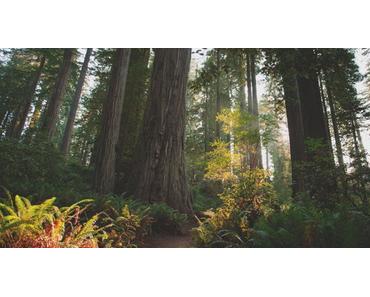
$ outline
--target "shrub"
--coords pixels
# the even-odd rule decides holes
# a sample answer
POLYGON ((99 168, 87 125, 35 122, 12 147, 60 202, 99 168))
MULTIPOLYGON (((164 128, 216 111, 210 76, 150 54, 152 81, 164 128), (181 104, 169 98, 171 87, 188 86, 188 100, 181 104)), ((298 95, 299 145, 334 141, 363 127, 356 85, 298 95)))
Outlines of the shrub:
POLYGON ((271 185, 268 181, 268 176, 265 171, 257 169, 245 172, 240 177, 237 183, 233 184, 220 195, 223 205, 212 212, 208 212, 209 218, 199 222, 199 227, 194 229, 194 240, 198 246, 238 246, 243 243, 244 239, 249 237, 249 229, 260 216, 265 215, 273 211, 274 203, 274 193, 271 185))
POLYGON ((103 241, 101 246, 110 247, 134 247, 141 246, 146 237, 154 233, 159 233, 178 234, 183 232, 184 225, 187 221, 187 214, 182 214, 163 203, 148 204, 141 201, 127 197, 115 196, 97 198, 95 204, 95 211, 101 211, 105 214, 104 223, 110 224, 106 230, 108 238, 103 241))
POLYGON ((52 247, 56 248, 67 247, 97 247, 98 239, 102 234, 102 228, 99 229, 96 224, 99 215, 94 215, 83 223, 81 221, 81 216, 91 200, 84 200, 67 207, 59 208, 54 204, 55 198, 48 199, 39 204, 32 205, 29 199, 17 195, 13 198, 9 195, 7 203, 0 203, 0 247, 52 247))
POLYGON ((211 209, 215 209, 220 206, 221 206, 222 202, 219 198, 220 197, 210 197, 205 194, 202 189, 201 189, 197 187, 193 189, 193 208, 196 213, 204 212, 205 211, 211 209))
POLYGON ((41 143, 25 144, 10 140, 2 140, 0 143, 0 186, 6 187, 13 193, 18 193, 23 196, 33 197, 42 201, 43 197, 56 196, 60 198, 72 200, 90 193, 90 177, 91 173, 89 169, 71 161, 67 161, 53 144, 47 143, 41 143))
POLYGON ((110 213, 105 219, 106 222, 110 223, 106 231, 108 236, 102 241, 101 246, 106 247, 136 247, 142 244, 144 240, 151 232, 151 226, 154 220, 149 214, 149 207, 145 208, 132 200, 125 200, 124 204, 118 212, 114 207, 112 207, 110 213))
POLYGON ((306 202, 293 204, 286 208, 267 217, 262 217, 255 225, 249 243, 250 246, 259 247, 370 247, 370 217, 362 212, 355 209, 345 203, 339 204, 332 210, 318 208, 311 202, 306 202))
POLYGON ((170 207, 164 203, 155 203, 150 205, 149 213, 151 217, 153 217, 154 221, 152 225, 152 231, 156 233, 182 234, 184 232, 183 228, 185 224, 186 224, 188 220, 188 215, 180 213, 176 210, 170 207))

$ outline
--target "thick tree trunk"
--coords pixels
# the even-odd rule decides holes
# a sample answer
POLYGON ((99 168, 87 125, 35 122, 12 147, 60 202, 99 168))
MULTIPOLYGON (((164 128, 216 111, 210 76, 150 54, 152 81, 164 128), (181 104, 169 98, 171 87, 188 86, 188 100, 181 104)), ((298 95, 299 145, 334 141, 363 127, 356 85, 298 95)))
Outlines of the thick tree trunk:
POLYGON ((14 120, 14 122, 11 135, 9 136, 14 138, 19 139, 23 130, 32 102, 33 99, 35 95, 36 89, 40 79, 44 65, 45 65, 45 56, 41 56, 39 65, 30 84, 29 92, 26 97, 24 103, 21 105, 19 110, 14 120))
POLYGON ((42 137, 46 137, 46 139, 50 141, 54 135, 60 107, 63 100, 64 95, 68 81, 69 76, 72 64, 72 60, 74 53, 74 49, 65 49, 64 52, 63 62, 60 68, 52 96, 51 96, 45 115, 43 124, 41 130, 42 137))
POLYGON ((191 49, 156 49, 150 89, 141 141, 139 145, 136 165, 137 171, 134 176, 135 192, 135 197, 147 202, 164 202, 181 212, 188 213, 192 212, 191 194, 186 181, 184 148, 185 128, 185 98, 191 54, 191 49))
POLYGON ((304 172, 302 169, 302 164, 305 160, 304 132, 301 105, 299 98, 295 67, 295 54, 294 50, 284 50, 286 49, 280 51, 279 58, 282 69, 281 73, 284 92, 284 97, 287 117, 290 145, 290 151, 292 167, 292 184, 293 196, 297 198, 297 194, 305 192, 305 185, 304 172))
POLYGON ((132 171, 132 160, 135 154, 135 150, 143 120, 143 117, 147 95, 147 83, 149 70, 148 65, 150 53, 150 49, 144 49, 131 49, 130 59, 125 94, 125 99, 123 104, 120 128, 119 138, 116 151, 117 155, 116 162, 116 171, 118 179, 116 183, 116 192, 121 193, 125 190, 125 186, 132 171))
POLYGON ((297 61, 298 77, 297 76, 299 95, 301 105, 304 133, 306 159, 311 172, 306 172, 310 180, 309 184, 310 188, 309 194, 313 198, 318 199, 327 206, 331 205, 337 197, 336 192, 335 165, 333 156, 330 150, 330 137, 327 132, 325 125, 324 113, 320 93, 316 68, 315 52, 311 49, 299 49, 298 52, 300 60, 297 61), (324 181, 324 177, 328 180, 324 181))
POLYGON ((312 49, 299 49, 301 60, 297 61, 303 65, 303 69, 298 74, 298 87, 301 104, 305 138, 321 140, 326 145, 329 151, 329 136, 326 129, 323 110, 318 82, 318 78, 316 72, 311 69, 314 65, 314 54, 312 49))
POLYGON ((255 152, 251 153, 250 160, 250 166, 252 169, 255 168, 262 168, 262 156, 259 129, 259 112, 258 108, 257 89, 256 84, 255 61, 255 56, 253 52, 252 54, 250 54, 251 71, 252 93, 252 114, 254 117, 252 125, 252 129, 254 129, 256 137, 255 152))
POLYGON ((116 49, 114 56, 109 88, 106 100, 105 100, 102 113, 102 125, 98 141, 97 151, 95 163, 94 183, 95 189, 99 194, 105 194, 113 192, 115 183, 116 145, 118 141, 121 119, 122 109, 124 98, 131 49, 116 49))
POLYGON ((73 131, 73 127, 80 99, 88 68, 90 57, 92 53, 92 48, 88 48, 86 52, 84 60, 79 77, 75 92, 72 101, 70 108, 69 115, 66 125, 63 137, 61 146, 61 150, 64 155, 68 155, 71 140, 73 131))

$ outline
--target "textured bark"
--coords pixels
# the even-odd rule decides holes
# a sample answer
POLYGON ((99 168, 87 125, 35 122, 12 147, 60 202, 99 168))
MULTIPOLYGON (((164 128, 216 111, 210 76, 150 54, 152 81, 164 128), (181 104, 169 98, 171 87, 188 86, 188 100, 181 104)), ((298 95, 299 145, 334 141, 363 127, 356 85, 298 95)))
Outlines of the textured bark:
POLYGON ((65 49, 64 52, 63 62, 60 68, 54 89, 53 93, 48 104, 43 124, 41 128, 41 132, 43 137, 50 141, 54 135, 60 107, 64 96, 70 73, 74 51, 73 49, 65 49))
POLYGON ((305 161, 304 133, 301 106, 299 98, 295 67, 295 54, 294 50, 290 50, 283 50, 279 56, 280 63, 282 68, 281 73, 284 92, 284 97, 287 117, 288 125, 290 147, 290 151, 292 167, 292 184, 293 196, 297 198, 297 194, 305 191, 304 173, 301 168, 301 164, 305 161))
POLYGON ((131 49, 116 49, 114 56, 110 82, 107 97, 104 103, 102 115, 102 125, 99 137, 95 162, 94 185, 96 191, 101 194, 105 194, 113 192, 114 188, 115 180, 116 145, 118 140, 119 134, 122 110, 130 56, 131 49))
POLYGON ((148 65, 150 53, 150 49, 147 49, 131 49, 130 59, 125 94, 125 99, 123 104, 119 138, 116 151, 117 155, 116 162, 116 168, 117 178, 115 191, 120 194, 125 190, 128 179, 132 171, 132 162, 135 150, 143 120, 143 116, 147 97, 147 83, 149 71, 148 65))
POLYGON ((188 213, 192 212, 191 195, 187 185, 185 169, 184 143, 185 133, 185 100, 187 81, 190 63, 191 49, 156 49, 148 101, 144 119, 144 123, 141 141, 139 145, 136 165, 137 171, 134 176, 135 188, 135 197, 147 202, 164 202, 181 212, 188 213))
POLYGON ((40 61, 39 65, 33 76, 31 83, 30 81, 29 91, 23 103, 20 107, 13 121, 12 126, 11 132, 9 136, 14 138, 19 139, 23 130, 27 117, 28 113, 29 113, 33 98, 34 98, 37 86, 39 82, 43 68, 45 64, 45 57, 41 56, 39 59, 40 61))
POLYGON ((259 115, 257 95, 256 79, 255 66, 255 55, 252 53, 250 56, 251 71, 252 91, 252 113, 254 117, 252 125, 252 129, 255 129, 255 132, 257 137, 255 147, 255 152, 252 153, 250 157, 250 166, 252 169, 255 168, 262 168, 262 156, 259 129, 259 115))
POLYGON ((68 154, 71 140, 73 131, 73 127, 80 99, 88 68, 89 61, 92 53, 92 49, 90 47, 86 52, 84 60, 79 77, 75 92, 72 101, 70 108, 69 115, 66 125, 63 137, 61 146, 61 150, 64 155, 68 154))

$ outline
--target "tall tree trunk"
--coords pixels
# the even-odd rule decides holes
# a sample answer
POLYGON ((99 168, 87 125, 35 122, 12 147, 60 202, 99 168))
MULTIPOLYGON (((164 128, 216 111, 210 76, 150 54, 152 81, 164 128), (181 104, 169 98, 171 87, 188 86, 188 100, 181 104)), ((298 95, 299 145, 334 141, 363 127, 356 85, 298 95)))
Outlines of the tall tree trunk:
MULTIPOLYGON (((216 49, 216 62, 217 72, 216 91, 216 115, 218 115, 221 111, 221 107, 222 103, 221 102, 221 91, 220 78, 221 74, 220 63, 220 50, 218 49, 216 49)), ((220 139, 221 135, 221 126, 219 122, 219 121, 216 120, 216 138, 219 139, 220 139)))
POLYGON ((308 172, 310 190, 309 192, 311 197, 318 199, 327 206, 331 205, 337 197, 336 192, 335 165, 333 157, 330 151, 330 138, 326 130, 324 115, 316 69, 316 57, 313 49, 299 49, 298 54, 300 59, 297 64, 298 72, 298 78, 297 76, 299 95, 301 105, 304 133, 306 157, 310 171, 315 170, 315 172, 308 172), (324 177, 328 180, 324 182, 324 177))
POLYGON ((252 114, 254 117, 252 125, 252 129, 254 130, 256 137, 255 152, 252 153, 250 159, 250 166, 252 169, 255 168, 262 168, 262 158, 260 137, 259 128, 259 116, 258 103, 257 94, 255 66, 255 54, 251 52, 250 56, 251 70, 252 93, 252 114))
POLYGON ((34 98, 37 86, 39 82, 45 62, 46 59, 45 56, 40 56, 42 57, 39 57, 40 62, 38 67, 34 74, 32 81, 31 80, 29 91, 26 97, 24 102, 21 106, 14 120, 14 122, 12 132, 10 136, 14 138, 19 139, 23 130, 25 123, 26 122, 28 113, 29 113, 33 98, 34 98))
POLYGON ((55 84, 53 93, 48 104, 44 119, 43 124, 41 128, 41 133, 44 138, 45 136, 47 140, 50 141, 54 135, 60 107, 64 96, 70 73, 74 51, 73 49, 65 49, 64 52, 63 62, 59 70, 58 76, 55 84))
POLYGON ((246 77, 246 71, 245 67, 246 65, 245 56, 243 52, 240 53, 239 68, 240 66, 239 73, 239 91, 240 109, 245 112, 247 110, 246 95, 245 88, 246 84, 246 80, 245 75, 246 77))
POLYGON ((247 74, 246 72, 247 78, 247 83, 248 101, 248 111, 251 115, 253 112, 253 105, 252 92, 251 75, 251 66, 250 55, 251 54, 247 53, 247 74))
POLYGON ((184 148, 185 128, 185 98, 191 54, 191 49, 156 49, 148 101, 144 119, 144 124, 141 139, 137 151, 136 165, 137 171, 133 179, 135 186, 135 197, 147 202, 164 202, 181 212, 188 213, 192 212, 191 194, 186 181, 184 148))
POLYGON ((209 119, 209 94, 208 87, 206 87, 205 90, 205 103, 203 119, 204 131, 204 149, 205 155, 206 157, 206 153, 209 152, 209 127, 208 123, 209 119))
POLYGON ((128 176, 130 176, 132 169, 132 160, 134 156, 135 148, 139 135, 143 120, 143 116, 147 97, 147 83, 149 71, 148 65, 150 53, 150 49, 144 49, 131 49, 130 59, 125 94, 125 99, 123 104, 121 120, 119 137, 116 150, 117 155, 116 162, 116 174, 117 172, 116 193, 122 193, 125 189, 125 185, 128 181, 128 176))
POLYGON ((294 49, 284 49, 279 52, 280 67, 282 68, 281 73, 284 92, 284 97, 287 117, 288 125, 292 171, 292 185, 293 197, 297 197, 298 194, 305 192, 305 183, 304 172, 302 169, 302 165, 305 160, 304 132, 302 115, 301 104, 299 98, 297 81, 295 67, 295 58, 296 54, 294 49))
POLYGON ((102 118, 102 125, 98 141, 95 164, 94 181, 95 190, 100 194, 105 194, 113 192, 115 183, 116 145, 118 141, 121 119, 122 109, 124 98, 131 49, 116 49, 114 56, 108 93, 103 107, 102 118))
POLYGON ((343 152, 340 138, 341 138, 338 126, 336 111, 335 104, 329 83, 327 81, 326 83, 326 87, 328 98, 329 107, 331 119, 333 130, 336 150, 336 154, 340 170, 341 171, 340 180, 342 184, 344 192, 344 196, 347 197, 348 189, 348 185, 347 181, 345 177, 346 173, 343 155, 343 152))
POLYGON ((84 60, 79 77, 75 92, 72 101, 70 108, 69 115, 66 125, 61 145, 61 150, 64 155, 68 155, 71 140, 73 131, 73 127, 80 99, 88 68, 89 61, 92 53, 92 48, 88 48, 86 52, 84 60))
POLYGON ((325 127, 324 114, 321 101, 320 91, 318 83, 318 78, 316 72, 311 69, 315 64, 313 49, 299 49, 301 59, 300 63, 303 65, 303 69, 298 74, 298 87, 301 104, 305 138, 321 140, 327 147, 329 150, 329 136, 325 127))
POLYGON ((34 110, 31 117, 28 127, 26 130, 24 139, 25 143, 31 143, 32 140, 34 136, 37 125, 40 120, 42 111, 43 99, 41 98, 37 98, 35 103, 34 106, 34 110))
POLYGON ((323 86, 323 84, 320 73, 318 76, 318 81, 320 90, 320 94, 322 101, 322 107, 324 114, 324 122, 326 130, 326 134, 328 135, 328 142, 329 148, 331 155, 331 157, 334 161, 334 154, 331 139, 330 128, 329 123, 329 119, 327 110, 326 97, 324 93, 323 86))

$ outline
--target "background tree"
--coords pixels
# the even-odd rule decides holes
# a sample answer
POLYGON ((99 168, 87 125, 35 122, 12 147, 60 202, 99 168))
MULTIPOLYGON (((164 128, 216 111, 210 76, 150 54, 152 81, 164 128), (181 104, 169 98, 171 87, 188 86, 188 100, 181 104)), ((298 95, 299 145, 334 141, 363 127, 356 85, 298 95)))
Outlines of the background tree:
POLYGON ((86 52, 84 60, 73 98, 70 108, 69 114, 62 140, 61 149, 62 152, 65 156, 69 151, 70 143, 71 141, 74 123, 82 91, 85 80, 86 74, 87 74, 89 61, 92 53, 92 49, 90 47, 86 52))
POLYGON ((116 145, 118 140, 121 120, 122 108, 124 97, 131 49, 116 49, 114 56, 113 63, 107 98, 104 103, 102 115, 102 125, 99 136, 95 166, 94 179, 94 186, 96 191, 101 194, 112 193, 114 189, 115 179, 116 145))

